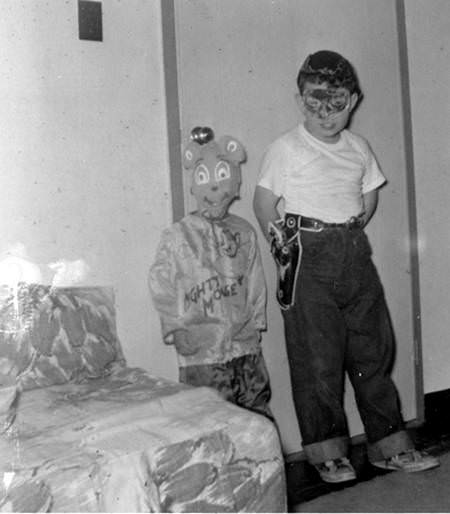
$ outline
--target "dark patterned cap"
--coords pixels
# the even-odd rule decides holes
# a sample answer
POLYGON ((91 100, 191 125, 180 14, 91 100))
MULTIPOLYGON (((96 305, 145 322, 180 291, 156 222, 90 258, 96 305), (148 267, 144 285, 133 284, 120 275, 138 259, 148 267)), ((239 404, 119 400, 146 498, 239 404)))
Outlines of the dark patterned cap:
POLYGON ((359 92, 358 80, 355 72, 350 62, 341 55, 335 52, 327 50, 322 50, 308 56, 301 67, 297 79, 297 84, 302 92, 304 82, 312 79, 317 82, 326 82, 332 87, 345 87, 349 89, 350 93, 359 92))

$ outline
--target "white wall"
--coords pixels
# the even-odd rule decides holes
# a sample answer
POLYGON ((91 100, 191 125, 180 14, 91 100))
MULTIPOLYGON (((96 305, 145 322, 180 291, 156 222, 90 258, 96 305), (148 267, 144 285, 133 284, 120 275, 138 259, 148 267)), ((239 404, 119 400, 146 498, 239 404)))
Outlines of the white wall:
POLYGON ((173 356, 162 345, 159 334, 159 321, 151 305, 146 283, 148 269, 161 230, 171 219, 162 54, 160 2, 156 0, 103 0, 103 42, 79 41, 78 36, 77 0, 2 0, 0 23, 0 192, 0 252, 9 242, 20 241, 26 245, 30 258, 40 265, 47 282, 52 278, 47 263, 60 259, 84 259, 93 271, 85 283, 113 285, 116 292, 119 334, 129 361, 170 376, 174 374, 173 356))
POLYGON ((412 111, 418 224, 422 325, 422 339, 425 393, 450 388, 450 342, 448 322, 450 282, 448 263, 450 252, 450 239, 448 221, 450 217, 450 32, 450 2, 446 0, 405 0, 412 111))
MULTIPOLYGON (((161 230, 171 219, 159 0, 102 0, 104 42, 78 41, 77 0, 2 0, 0 23, 0 171, 0 253, 10 241, 25 242, 31 259, 40 265, 48 280, 52 279, 46 264, 59 259, 85 258, 93 270, 88 284, 111 284, 116 289, 119 333, 129 361, 170 377, 176 377, 175 355, 160 343, 159 324, 147 291, 146 276, 161 230)), ((194 82, 183 93, 183 138, 195 124, 211 124, 218 133, 229 132, 243 140, 250 156, 244 168, 243 201, 234 208, 255 223, 250 203, 260 157, 267 142, 298 119, 294 98, 296 69, 307 52, 322 48, 334 48, 351 58, 359 72, 365 95, 353 127, 370 139, 390 183, 382 192, 379 210, 369 230, 399 339, 395 379, 399 382, 407 418, 415 416, 414 394, 407 215, 394 4, 392 0, 273 0, 181 0, 175 4, 194 8, 194 23, 177 27, 183 39, 182 58, 193 55, 203 60, 200 67, 186 68, 194 82), (244 101, 236 100, 243 91, 244 101)), ((450 387, 450 357, 445 320, 449 280, 445 265, 449 244, 445 221, 448 208, 448 166, 449 46, 447 24, 450 3, 446 0, 406 0, 406 7, 412 95, 420 244, 425 392, 450 387)), ((275 411, 282 420, 286 451, 298 450, 299 438, 294 427, 279 314, 272 298, 269 308, 271 328, 263 341, 274 384, 275 411)), ((265 247, 265 264, 273 291, 272 263, 265 247)))
MULTIPOLYGON (((210 125, 218 135, 228 133, 240 139, 247 148, 248 161, 243 167, 243 182, 240 201, 233 206, 234 211, 256 224, 251 204, 261 157, 268 142, 300 120, 295 100, 297 71, 307 54, 320 49, 333 49, 343 53, 353 62, 358 72, 365 97, 357 112, 353 128, 369 139, 389 182, 382 192, 379 209, 368 229, 374 249, 374 257, 382 277, 397 336, 397 361, 394 377, 400 389, 404 414, 408 420, 416 416, 413 322, 411 301, 410 258, 406 181, 395 3, 391 0, 284 0, 176 0, 182 137, 186 139, 195 125, 210 125)), ((264 335, 263 346, 272 380, 273 398, 272 406, 280 428, 285 451, 289 453, 299 451, 301 441, 292 405, 281 315, 275 300, 275 270, 267 245, 260 236, 261 245, 270 294, 268 309, 269 331, 264 335)), ((362 433, 362 427, 350 394, 347 398, 352 435, 362 433)))

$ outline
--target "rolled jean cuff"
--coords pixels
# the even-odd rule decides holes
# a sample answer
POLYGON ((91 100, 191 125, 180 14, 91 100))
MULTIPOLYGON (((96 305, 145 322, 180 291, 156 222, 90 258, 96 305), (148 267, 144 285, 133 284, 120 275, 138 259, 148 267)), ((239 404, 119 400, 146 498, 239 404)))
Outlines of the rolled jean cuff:
POLYGON ((349 442, 348 437, 338 437, 306 445, 302 446, 309 463, 314 464, 319 464, 329 460, 333 460, 339 458, 346 457, 348 452, 349 442))
POLYGON ((409 450, 414 449, 414 445, 407 431, 403 430, 392 434, 374 443, 368 445, 368 460, 371 462, 376 462, 382 460, 388 459, 398 454, 409 450))

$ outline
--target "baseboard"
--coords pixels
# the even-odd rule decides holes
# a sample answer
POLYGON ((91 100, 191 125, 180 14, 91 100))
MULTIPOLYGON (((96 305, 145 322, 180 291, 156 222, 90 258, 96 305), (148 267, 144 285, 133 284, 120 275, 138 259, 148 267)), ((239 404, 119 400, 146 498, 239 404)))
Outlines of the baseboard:
POLYGON ((450 389, 447 389, 425 394, 425 421, 429 426, 436 425, 441 428, 444 423, 445 428, 450 427, 450 389))

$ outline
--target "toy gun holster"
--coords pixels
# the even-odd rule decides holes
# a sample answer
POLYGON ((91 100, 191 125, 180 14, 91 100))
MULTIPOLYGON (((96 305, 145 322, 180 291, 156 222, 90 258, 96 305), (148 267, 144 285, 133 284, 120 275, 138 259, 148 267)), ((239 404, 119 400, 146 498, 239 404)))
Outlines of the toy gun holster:
POLYGON ((294 305, 296 283, 300 267, 302 248, 301 246, 300 233, 297 223, 291 226, 287 226, 283 220, 279 220, 274 223, 269 222, 270 246, 271 252, 276 263, 277 271, 277 287, 276 296, 281 309, 286 310, 294 305))

